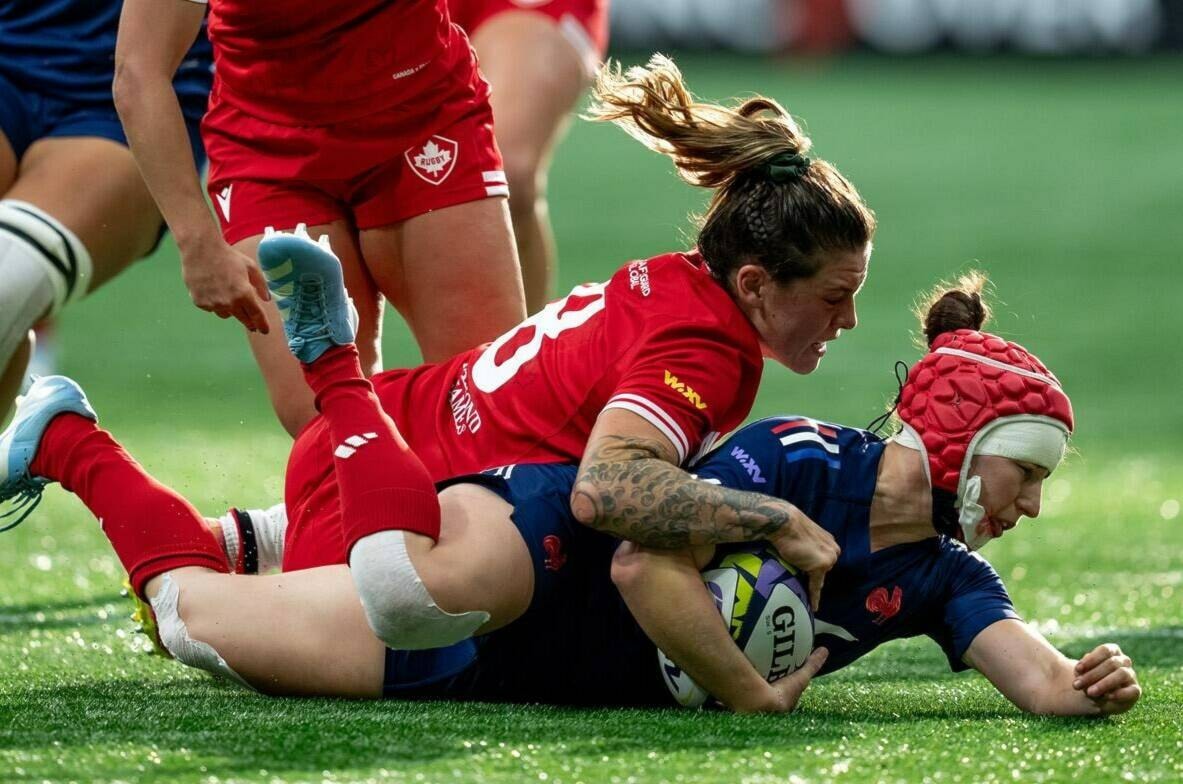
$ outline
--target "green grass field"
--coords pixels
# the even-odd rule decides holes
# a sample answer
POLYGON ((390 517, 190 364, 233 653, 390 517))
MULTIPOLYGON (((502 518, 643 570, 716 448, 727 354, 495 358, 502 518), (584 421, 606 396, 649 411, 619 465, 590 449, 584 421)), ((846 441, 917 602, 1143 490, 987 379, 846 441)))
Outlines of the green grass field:
MULTIPOLYGON (((572 711, 545 707, 275 700, 253 696, 142 652, 119 592, 121 569, 85 508, 56 489, 25 525, 0 537, 0 781, 290 782, 380 780, 415 782, 575 782, 1183 781, 1183 460, 1177 446, 1183 427, 1180 297, 1179 174, 1183 169, 1182 61, 886 60, 769 63, 715 56, 682 60, 692 87, 711 98, 756 91, 775 96, 804 118, 820 155, 837 161, 877 211, 881 224, 868 287, 860 300, 861 327, 834 345, 821 370, 807 379, 770 366, 755 415, 797 412, 859 425, 874 417, 893 393, 892 362, 915 359, 908 308, 917 290, 975 264, 991 273, 1001 301, 994 329, 1033 347, 1059 374, 1077 405, 1078 451, 1047 485, 1044 515, 987 549, 1022 613, 1074 656, 1101 641, 1117 641, 1134 659, 1146 691, 1142 703, 1126 716, 1103 721, 1030 718, 1020 714, 975 674, 952 676, 935 646, 924 640, 894 645, 811 687, 796 715, 764 718, 668 711, 572 711)), ((210 512, 278 500, 288 442, 271 415, 240 330, 190 307, 171 247, 66 314, 61 324, 61 369, 84 384, 104 421, 156 475, 210 512)), ((552 175, 553 210, 563 258, 562 287, 603 277, 626 260, 685 245, 688 215, 704 195, 674 181, 668 164, 611 128, 578 123, 559 152, 552 175)), ((396 316, 387 318, 386 364, 412 364, 417 352, 396 316)))

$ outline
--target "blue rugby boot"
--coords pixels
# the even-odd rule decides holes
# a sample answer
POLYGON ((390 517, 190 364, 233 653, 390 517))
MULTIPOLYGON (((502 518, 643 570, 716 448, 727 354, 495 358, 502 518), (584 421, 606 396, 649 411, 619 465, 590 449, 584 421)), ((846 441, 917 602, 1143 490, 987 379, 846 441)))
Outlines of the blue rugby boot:
POLYGON ((23 521, 34 509, 40 501, 42 490, 51 480, 30 475, 29 469, 48 425, 53 418, 64 413, 75 413, 97 422, 97 417, 81 388, 72 380, 63 376, 47 376, 34 380, 25 395, 17 398, 16 409, 11 423, 0 435, 0 504, 7 508, 0 512, 0 531, 9 530, 23 521))
POLYGON ((351 344, 355 340, 358 318, 356 310, 345 290, 340 262, 330 248, 327 236, 322 236, 318 242, 311 239, 304 224, 299 224, 293 233, 278 232, 268 229, 258 247, 257 255, 262 270, 279 309, 290 350, 301 363, 310 364, 333 346, 351 344))

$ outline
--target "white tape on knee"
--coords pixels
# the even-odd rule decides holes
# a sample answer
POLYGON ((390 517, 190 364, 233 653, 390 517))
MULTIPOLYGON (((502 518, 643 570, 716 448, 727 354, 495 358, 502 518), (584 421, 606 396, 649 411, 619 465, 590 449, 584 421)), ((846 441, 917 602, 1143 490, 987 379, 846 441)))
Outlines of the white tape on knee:
POLYGON ((489 620, 489 614, 482 611, 449 614, 438 607, 424 586, 407 553, 404 532, 391 530, 369 535, 358 541, 352 549, 349 562, 353 578, 369 623, 376 636, 388 646, 397 649, 423 649, 444 647, 468 638, 489 620))
POLYGON ((47 275, 54 292, 53 312, 86 294, 93 274, 93 262, 87 249, 77 236, 54 217, 32 204, 14 199, 0 200, 0 235, 9 248, 19 247, 28 258, 38 263, 47 275))
POLYGON ((178 610, 179 600, 179 588, 169 574, 164 574, 159 592, 149 600, 156 619, 161 642, 176 660, 188 666, 205 670, 215 675, 224 677, 250 689, 250 685, 231 669, 222 657, 209 645, 191 638, 178 610))

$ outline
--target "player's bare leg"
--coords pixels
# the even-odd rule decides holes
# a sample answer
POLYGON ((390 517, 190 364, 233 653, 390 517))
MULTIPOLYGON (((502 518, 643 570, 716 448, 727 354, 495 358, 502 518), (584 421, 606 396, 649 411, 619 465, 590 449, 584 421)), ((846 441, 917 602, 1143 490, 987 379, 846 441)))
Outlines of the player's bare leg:
MULTIPOLYGON (((134 260, 148 253, 156 241, 162 221, 127 148, 113 141, 95 137, 66 137, 41 139, 28 148, 18 165, 6 138, 0 146, 0 185, 4 198, 35 207, 59 222, 88 253, 90 261, 88 279, 76 283, 90 292, 117 275, 134 260)), ((0 357, 0 419, 4 418, 28 363, 27 341, 21 341, 17 354, 0 357)), ((26 331, 51 310, 48 306, 36 313, 28 311, 21 315, 29 323, 12 327, 15 331, 26 331)), ((7 272, 0 268, 0 280, 7 272)))
POLYGON ((511 518, 513 506, 487 488, 471 484, 459 484, 447 488, 440 493, 441 524, 438 542, 421 535, 406 533, 406 545, 410 560, 428 592, 442 610, 452 613, 485 612, 491 617, 476 633, 483 634, 510 623, 527 610, 533 594, 533 567, 528 549, 511 518))
POLYGON ((395 225, 360 231, 361 254, 380 291, 403 315, 422 350, 425 362, 439 362, 499 336, 526 317, 521 277, 506 200, 496 196, 424 213, 395 225))
MULTIPOLYGON (((478 630, 481 635, 511 622, 527 609, 533 593, 533 575, 529 552, 511 517, 512 507, 498 495, 479 485, 458 483, 440 492, 441 522, 438 542, 428 537, 406 532, 405 541, 409 559, 432 598, 444 611, 454 613, 482 611, 490 614, 490 621, 478 630)), ((281 566, 287 518, 282 504, 265 510, 233 511, 220 518, 206 518, 206 524, 223 547, 235 574, 264 574, 281 566), (256 543, 251 557, 245 559, 242 528, 250 527, 250 541, 256 543)))
MULTIPOLYGON (((209 645, 247 684, 267 694, 357 697, 379 697, 382 691, 386 647, 370 631, 347 566, 340 565, 267 576, 228 575, 193 567, 175 570, 168 574, 179 596, 179 615, 192 639, 209 645)), ((147 582, 146 595, 158 596, 164 584, 161 576, 147 582)))
MULTIPOLYGON (((263 304, 271 328, 269 334, 249 333, 248 340, 264 379, 273 408, 286 431, 294 437, 316 414, 313 394, 306 383, 299 365, 289 351, 278 311, 273 300, 263 304)), ((347 289, 357 309, 359 317, 357 344, 364 372, 369 376, 381 369, 381 352, 380 348, 382 305, 377 287, 362 261, 354 231, 342 220, 311 227, 307 230, 313 238, 327 236, 341 263, 347 289)), ((254 258, 262 235, 256 235, 236 243, 234 248, 254 258)))
POLYGON ((45 485, 56 481, 79 498, 102 523, 101 529, 127 571, 133 593, 150 601, 157 639, 180 662, 271 692, 374 696, 381 691, 383 657, 380 644, 369 631, 347 568, 271 578, 228 576, 225 556, 194 508, 183 497, 152 478, 97 422, 97 416, 82 390, 68 378, 51 375, 36 382, 18 408, 12 424, 0 434, 0 501, 8 524, 18 524, 31 514, 45 485))
MULTIPOLYGON (((348 567, 339 565, 266 576, 228 575, 197 568, 175 570, 169 574, 179 590, 181 616, 192 638, 208 644, 251 686, 268 694, 376 697, 381 695, 385 648, 370 628, 348 567)), ((510 505, 486 489, 475 485, 456 485, 441 493, 441 531, 438 545, 427 537, 408 533, 407 549, 425 587, 443 609, 453 612, 484 610, 491 618, 477 633, 486 633, 517 619, 529 605, 533 589, 533 575, 528 550, 510 519, 510 505)), ((147 595, 156 596, 162 581, 158 578, 147 583, 147 595)))
POLYGON ((482 70, 492 86, 490 101, 495 120, 495 136, 502 154, 510 192, 510 209, 522 270, 528 312, 538 312, 553 296, 557 253, 546 198, 547 173, 552 153, 568 126, 570 112, 589 81, 587 64, 551 17, 526 10, 502 12, 478 27, 472 39, 482 70))

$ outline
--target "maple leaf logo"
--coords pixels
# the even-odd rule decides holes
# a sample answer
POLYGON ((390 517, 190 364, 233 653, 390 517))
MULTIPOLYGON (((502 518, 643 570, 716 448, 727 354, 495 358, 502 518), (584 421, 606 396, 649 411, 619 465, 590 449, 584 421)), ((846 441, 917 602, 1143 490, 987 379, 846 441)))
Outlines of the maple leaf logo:
POLYGON ((438 184, 448 177, 454 167, 458 149, 457 143, 444 137, 438 136, 430 137, 418 152, 414 152, 415 147, 406 151, 405 156, 413 171, 428 183, 438 184))

